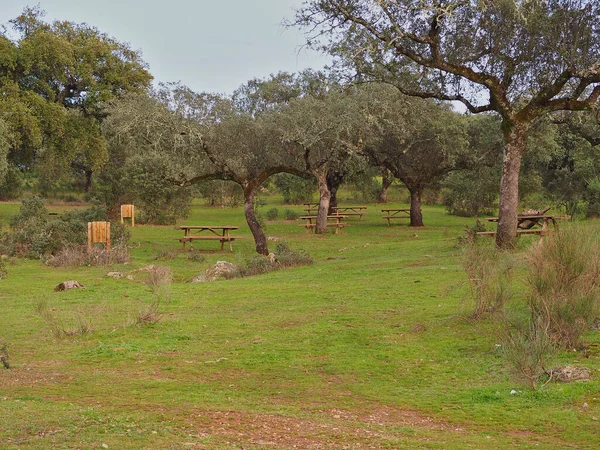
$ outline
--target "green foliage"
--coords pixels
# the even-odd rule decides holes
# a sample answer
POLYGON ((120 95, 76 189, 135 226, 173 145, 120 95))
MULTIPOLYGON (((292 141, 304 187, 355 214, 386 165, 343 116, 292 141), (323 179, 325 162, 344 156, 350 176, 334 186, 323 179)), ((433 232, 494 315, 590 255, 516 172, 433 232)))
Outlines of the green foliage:
POLYGON ((449 214, 465 217, 468 217, 492 214, 496 206, 496 202, 498 197, 499 177, 499 171, 495 168, 481 168, 478 170, 460 171, 454 172, 448 175, 443 182, 443 189, 442 193, 443 203, 446 207, 449 214))
POLYGON ((302 178, 291 174, 282 173, 276 175, 274 178, 274 183, 283 196, 283 203, 296 204, 312 201, 312 197, 316 190, 315 180, 302 178))
POLYGON ((140 210, 139 223, 168 224, 174 224, 178 218, 187 217, 191 200, 191 188, 177 186, 174 182, 169 182, 169 178, 173 176, 174 169, 167 155, 156 153, 142 155, 133 155, 126 163, 125 172, 129 181, 127 190, 129 196, 140 210))
MULTIPOLYGON (((19 214, 12 217, 10 222, 11 232, 5 233, 2 239, 2 247, 7 254, 35 259, 55 255, 69 247, 81 246, 87 242, 87 223, 91 221, 107 221, 106 210, 97 204, 86 210, 73 210, 55 218, 50 215, 43 202, 39 197, 33 197, 23 201, 19 214)), ((130 237, 129 231, 120 223, 113 223, 111 227, 111 239, 113 246, 126 245, 130 237)))
POLYGON ((574 348, 579 344, 581 336, 595 319, 600 311, 600 242, 597 234, 578 228, 572 228, 568 232, 562 231, 545 239, 542 245, 533 246, 528 257, 529 265, 528 283, 531 288, 529 303, 533 321, 541 321, 554 345, 564 348, 574 348))
POLYGON ((590 181, 588 182, 586 192, 587 207, 586 212, 586 217, 591 218, 596 218, 600 217, 600 178, 595 177, 590 181))
POLYGON ((287 208, 284 212, 284 216, 285 220, 296 220, 299 216, 299 214, 295 211, 288 209, 287 208))
POLYGON ((265 214, 266 219, 271 221, 276 220, 279 216, 279 212, 278 208, 270 208, 265 214))
POLYGON ((252 276, 274 271, 279 269, 312 264, 313 260, 307 252, 303 251, 292 250, 285 241, 281 241, 276 244, 274 252, 268 256, 264 255, 253 255, 251 259, 247 261, 240 273, 241 276, 252 276))
MULTIPOLYGON (((26 7, 21 15, 10 22, 14 30, 0 30, 0 87, 4 95, 0 99, 0 110, 5 111, 10 137, 10 159, 17 165, 27 167, 36 166, 40 175, 41 187, 44 192, 50 192, 56 183, 71 176, 71 163, 77 163, 94 172, 107 162, 107 144, 100 130, 100 122, 106 118, 105 105, 128 92, 144 92, 152 78, 138 52, 90 26, 64 21, 49 23, 43 21, 44 12, 37 7, 26 7)), ((0 155, 3 150, 0 141, 0 155)))

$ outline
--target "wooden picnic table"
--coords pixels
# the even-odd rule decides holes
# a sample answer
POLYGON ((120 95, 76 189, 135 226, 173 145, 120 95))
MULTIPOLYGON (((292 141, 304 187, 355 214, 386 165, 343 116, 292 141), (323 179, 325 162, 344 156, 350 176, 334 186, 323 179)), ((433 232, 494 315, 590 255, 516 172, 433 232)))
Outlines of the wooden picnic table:
MULTIPOLYGON (((542 238, 553 231, 558 231, 558 226, 557 219, 568 219, 568 216, 560 216, 544 214, 519 214, 517 218, 517 224, 516 235, 518 236, 524 234, 538 234, 542 238), (550 229, 550 225, 552 225, 552 230, 550 229)), ((477 232, 478 235, 496 236, 497 232, 495 231, 487 231, 483 232, 477 232)), ((496 223, 499 221, 499 217, 490 217, 485 219, 486 221, 496 223)))
MULTIPOLYGON (((348 224, 343 222, 343 219, 347 219, 349 217, 347 215, 336 214, 332 215, 327 216, 328 223, 325 225, 328 227, 335 227, 335 234, 339 234, 339 231, 346 226, 351 226, 348 224)), ((307 230, 314 230, 316 226, 316 221, 318 216, 314 215, 307 216, 302 216, 299 218, 307 222, 303 225, 307 230)))
POLYGON ((336 213, 341 213, 348 216, 359 216, 359 220, 361 220, 363 215, 365 214, 366 206, 338 206, 331 209, 336 213))
POLYGON ((381 217, 387 220, 388 227, 391 223, 391 219, 410 219, 410 208, 403 208, 399 209, 382 209, 381 211, 388 214, 381 217))
POLYGON ((304 210, 310 215, 311 215, 313 210, 317 210, 318 212, 319 203, 311 202, 302 203, 305 208, 304 210))
POLYGON ((232 241, 241 237, 239 236, 231 236, 230 231, 239 229, 239 226, 225 226, 203 225, 200 226, 196 225, 183 225, 175 227, 175 229, 184 230, 184 237, 176 239, 183 243, 183 249, 185 249, 186 243, 189 242, 191 247, 193 240, 217 240, 221 242, 221 250, 223 250, 225 242, 229 243, 230 252, 232 249, 232 241), (205 234, 199 235, 204 232, 205 234))

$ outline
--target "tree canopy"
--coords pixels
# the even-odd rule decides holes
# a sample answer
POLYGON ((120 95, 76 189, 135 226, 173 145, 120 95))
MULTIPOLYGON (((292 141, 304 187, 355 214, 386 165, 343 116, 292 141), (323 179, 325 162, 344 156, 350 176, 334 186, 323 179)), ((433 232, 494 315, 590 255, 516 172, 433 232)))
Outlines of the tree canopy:
POLYGON ((545 114, 557 111, 590 109, 596 105, 600 96, 600 4, 592 0, 429 0, 417 2, 405 0, 310 0, 298 11, 295 23, 313 30, 308 44, 328 51, 337 58, 337 67, 346 72, 351 71, 358 79, 375 79, 392 83, 405 94, 426 98, 460 101, 473 113, 495 111, 501 116, 505 147, 500 192, 500 218, 496 243, 503 248, 514 245, 517 219, 519 171, 529 131, 535 121, 545 114))

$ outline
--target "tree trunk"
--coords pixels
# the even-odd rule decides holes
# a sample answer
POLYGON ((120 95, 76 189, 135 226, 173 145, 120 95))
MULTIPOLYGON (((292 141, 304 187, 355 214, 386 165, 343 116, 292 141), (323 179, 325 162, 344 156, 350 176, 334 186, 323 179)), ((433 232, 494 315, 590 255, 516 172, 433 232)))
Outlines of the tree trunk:
POLYGON ((338 206, 337 194, 338 190, 342 183, 344 178, 344 172, 329 171, 326 177, 327 185, 331 195, 329 207, 329 214, 333 214, 334 208, 338 206))
POLYGON ((269 254, 267 243, 267 239, 256 217, 254 206, 254 198, 257 186, 253 184, 248 184, 243 186, 244 196, 244 210, 247 223, 253 235, 255 242, 255 246, 257 253, 265 255, 269 254))
POLYGON ((379 197, 379 202, 382 203, 387 203, 388 199, 388 190, 391 185, 393 182, 393 176, 390 175, 389 172, 385 171, 382 175, 382 186, 379 197))
POLYGON ((423 190, 423 186, 418 185, 413 187, 408 187, 410 194, 410 226, 417 227, 424 226, 423 221, 421 207, 421 199, 423 190))
POLYGON ((330 202, 331 197, 331 193, 328 187, 326 177, 325 171, 314 173, 317 179, 320 197, 317 220, 316 221, 315 234, 323 234, 326 232, 327 218, 330 202))
POLYGON ((500 195, 499 218, 496 237, 496 245, 502 249, 508 249, 513 248, 516 244, 517 217, 518 213, 519 192, 518 187, 522 156, 525 150, 527 134, 530 125, 526 123, 516 124, 505 124, 503 126, 503 131, 505 144, 502 173, 500 187, 500 195))
POLYGON ((92 183, 93 170, 85 170, 85 179, 86 177, 85 186, 85 192, 88 193, 91 191, 92 183))

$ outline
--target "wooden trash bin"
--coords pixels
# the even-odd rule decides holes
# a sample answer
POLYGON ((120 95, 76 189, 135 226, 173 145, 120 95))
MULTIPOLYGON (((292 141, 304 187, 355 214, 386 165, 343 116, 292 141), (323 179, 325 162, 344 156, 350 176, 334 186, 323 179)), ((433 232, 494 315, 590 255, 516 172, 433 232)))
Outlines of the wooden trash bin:
POLYGON ((135 225, 135 216, 134 205, 132 204, 124 204, 122 205, 121 206, 121 223, 124 223, 124 219, 127 218, 131 218, 131 226, 134 227, 135 225))
POLYGON ((105 243, 107 252, 110 252, 110 222, 88 222, 88 248, 91 249, 95 243, 105 243))

